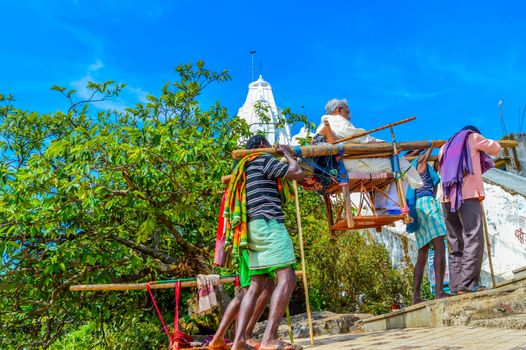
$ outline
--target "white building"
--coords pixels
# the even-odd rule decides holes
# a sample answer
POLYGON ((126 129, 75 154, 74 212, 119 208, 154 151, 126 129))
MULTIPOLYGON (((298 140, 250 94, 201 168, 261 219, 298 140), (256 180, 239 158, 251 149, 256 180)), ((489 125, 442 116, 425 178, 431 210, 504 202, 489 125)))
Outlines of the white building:
POLYGON ((282 112, 276 105, 271 86, 268 82, 264 81, 260 74, 259 79, 249 84, 248 89, 248 94, 245 102, 238 112, 238 116, 246 121, 249 126, 252 133, 263 132, 271 144, 290 144, 291 139, 290 128, 286 123, 281 129, 278 125, 282 112))

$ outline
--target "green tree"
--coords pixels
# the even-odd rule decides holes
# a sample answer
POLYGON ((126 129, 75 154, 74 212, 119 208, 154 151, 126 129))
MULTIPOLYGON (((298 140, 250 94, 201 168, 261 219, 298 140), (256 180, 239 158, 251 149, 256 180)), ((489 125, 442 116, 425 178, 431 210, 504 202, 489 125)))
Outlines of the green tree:
POLYGON ((111 294, 107 293, 69 293, 68 286, 74 284, 144 281, 173 277, 185 277, 212 271, 210 260, 222 188, 220 177, 229 173, 232 163, 228 156, 236 147, 238 137, 247 135, 247 125, 228 115, 226 110, 218 103, 203 111, 196 100, 206 85, 230 80, 228 72, 215 73, 207 70, 201 61, 195 65, 183 65, 176 68, 178 80, 164 86, 159 97, 148 96, 148 101, 124 112, 95 110, 89 107, 90 102, 114 98, 124 86, 113 82, 88 84, 93 94, 89 100, 75 100, 75 92, 53 87, 71 101, 67 113, 40 114, 15 108, 13 96, 1 96, 0 123, 1 152, 0 175, 0 250, 2 254, 2 266, 0 272, 0 343, 20 347, 47 347, 63 333, 76 328, 89 318, 107 326, 118 316, 125 319, 140 308, 138 293, 111 294))

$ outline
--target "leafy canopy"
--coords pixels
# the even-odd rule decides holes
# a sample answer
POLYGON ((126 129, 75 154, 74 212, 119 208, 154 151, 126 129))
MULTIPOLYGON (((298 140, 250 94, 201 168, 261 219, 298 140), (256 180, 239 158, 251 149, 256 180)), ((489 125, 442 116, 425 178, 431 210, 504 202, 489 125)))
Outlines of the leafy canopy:
POLYGON ((228 155, 236 147, 238 137, 248 135, 248 126, 237 118, 228 117, 227 110, 218 103, 205 110, 200 108, 197 98, 207 85, 230 80, 227 72, 214 73, 206 69, 202 61, 193 66, 189 64, 176 67, 177 80, 164 86, 159 97, 148 95, 148 101, 122 112, 110 110, 100 111, 89 107, 92 102, 114 98, 125 85, 113 82, 89 83, 88 88, 94 93, 88 100, 75 100, 75 91, 54 87, 70 101, 69 111, 49 114, 25 111, 15 107, 13 96, 0 96, 0 203, 0 250, 3 254, 0 272, 0 324, 0 344, 47 347, 62 333, 77 326, 85 319, 101 318, 106 323, 119 314, 123 317, 137 312, 137 294, 69 293, 68 285, 144 281, 175 277, 186 277, 211 271, 210 261, 222 188, 220 177, 229 173, 232 163, 228 155))

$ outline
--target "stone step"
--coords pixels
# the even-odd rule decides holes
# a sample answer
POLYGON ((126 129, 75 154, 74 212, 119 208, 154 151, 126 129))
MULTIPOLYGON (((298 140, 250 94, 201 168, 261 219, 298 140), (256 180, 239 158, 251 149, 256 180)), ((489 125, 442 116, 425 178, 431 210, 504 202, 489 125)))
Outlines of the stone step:
MULTIPOLYGON (((519 320, 522 314, 526 314, 526 278, 523 278, 507 282, 497 288, 475 293, 470 293, 449 298, 429 301, 408 307, 386 314, 363 319, 358 322, 360 328, 367 331, 380 331, 389 329, 419 327, 466 326, 471 326, 473 322, 481 322, 489 324, 488 320, 511 316, 516 316, 519 320)), ((518 320, 517 325, 521 324, 518 320)))
POLYGON ((499 328, 509 329, 526 330, 526 313, 522 313, 520 314, 515 314, 494 318, 474 320, 475 321, 470 322, 470 326, 480 327, 499 328))

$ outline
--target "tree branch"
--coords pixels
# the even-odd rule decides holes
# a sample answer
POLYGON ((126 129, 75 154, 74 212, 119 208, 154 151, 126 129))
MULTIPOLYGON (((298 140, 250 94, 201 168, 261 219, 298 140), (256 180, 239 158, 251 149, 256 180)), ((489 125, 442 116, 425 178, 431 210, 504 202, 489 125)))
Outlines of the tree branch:
POLYGON ((145 245, 141 244, 137 244, 130 240, 117 236, 111 235, 110 237, 119 243, 124 245, 141 253, 152 257, 160 260, 165 263, 174 265, 178 264, 178 260, 173 257, 153 249, 145 245))
POLYGON ((158 219, 165 225, 172 234, 176 241, 187 253, 192 254, 198 254, 203 255, 203 250, 192 244, 191 244, 184 239, 167 216, 163 212, 163 214, 158 215, 158 219))

